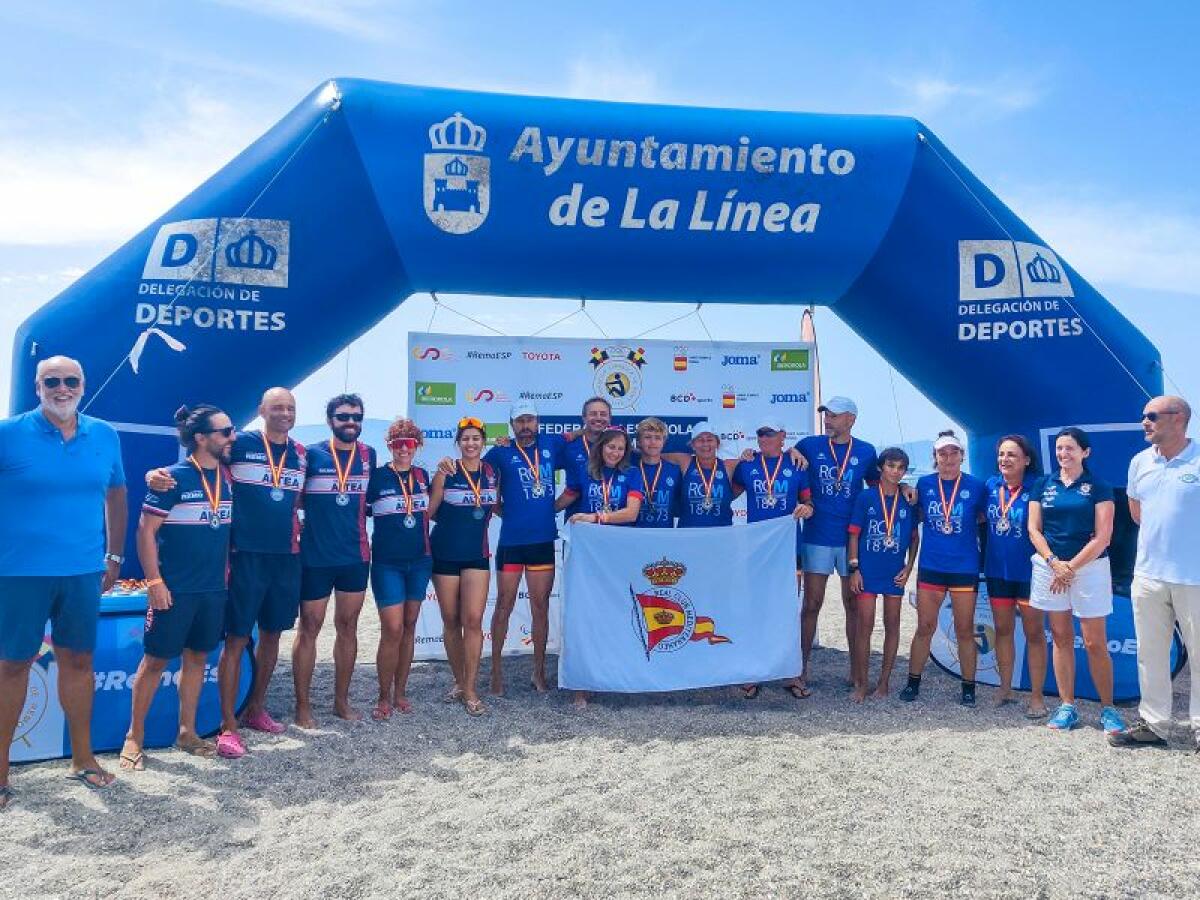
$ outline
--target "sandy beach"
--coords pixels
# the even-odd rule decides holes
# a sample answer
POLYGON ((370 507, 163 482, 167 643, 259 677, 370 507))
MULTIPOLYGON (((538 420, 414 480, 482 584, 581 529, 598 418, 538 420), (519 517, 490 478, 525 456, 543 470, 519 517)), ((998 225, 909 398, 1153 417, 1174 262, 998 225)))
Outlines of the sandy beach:
MULTIPOLYGON (((978 710, 957 707, 957 683, 931 666, 920 702, 874 701, 857 708, 848 700, 840 602, 825 606, 811 699, 798 702, 777 687, 748 702, 732 689, 640 697, 605 696, 577 713, 564 693, 533 694, 527 658, 510 660, 510 692, 478 720, 439 700, 450 679, 444 663, 417 663, 409 686, 416 710, 385 723, 336 721, 331 711, 331 627, 324 633, 315 689, 321 728, 250 738, 251 753, 239 762, 197 760, 174 751, 153 751, 146 772, 126 775, 108 792, 93 793, 63 778, 64 762, 17 767, 13 776, 19 799, 0 819, 4 858, 0 897, 279 897, 856 896, 1194 896, 1200 880, 1200 756, 1190 755, 1187 730, 1177 723, 1171 752, 1112 750, 1097 729, 1097 705, 1083 703, 1085 728, 1061 736, 1023 718, 1021 706, 992 707, 992 689, 981 688, 978 710)), ((363 616, 353 697, 365 712, 374 698, 376 616, 369 602, 363 616)), ((290 712, 291 673, 284 662, 273 685, 271 707, 278 717, 290 712)), ((904 657, 916 614, 907 607, 894 693, 903 683, 904 657)))

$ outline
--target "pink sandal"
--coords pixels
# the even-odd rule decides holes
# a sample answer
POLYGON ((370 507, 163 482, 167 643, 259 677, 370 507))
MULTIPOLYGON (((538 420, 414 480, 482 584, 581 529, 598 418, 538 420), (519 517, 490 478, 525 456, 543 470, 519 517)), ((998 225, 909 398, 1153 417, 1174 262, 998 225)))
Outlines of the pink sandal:
POLYGON ((273 719, 266 710, 262 710, 257 713, 243 717, 242 725, 253 730, 270 734, 282 734, 287 730, 287 726, 273 719))
POLYGON ((238 759, 244 756, 247 750, 239 734, 233 731, 222 731, 219 735, 216 743, 218 756, 228 759, 238 759))

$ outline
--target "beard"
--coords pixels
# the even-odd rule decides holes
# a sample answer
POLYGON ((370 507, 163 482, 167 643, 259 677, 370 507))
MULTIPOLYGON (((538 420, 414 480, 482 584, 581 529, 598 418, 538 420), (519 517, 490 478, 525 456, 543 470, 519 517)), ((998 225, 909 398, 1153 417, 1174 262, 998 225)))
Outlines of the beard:
POLYGON ((42 399, 42 405, 44 409, 58 419, 64 420, 75 415, 81 398, 77 397, 61 401, 57 401, 49 397, 42 399))
POLYGON ((355 441, 361 432, 361 428, 355 425, 345 425, 335 428, 333 433, 338 440, 347 443, 351 443, 355 441))

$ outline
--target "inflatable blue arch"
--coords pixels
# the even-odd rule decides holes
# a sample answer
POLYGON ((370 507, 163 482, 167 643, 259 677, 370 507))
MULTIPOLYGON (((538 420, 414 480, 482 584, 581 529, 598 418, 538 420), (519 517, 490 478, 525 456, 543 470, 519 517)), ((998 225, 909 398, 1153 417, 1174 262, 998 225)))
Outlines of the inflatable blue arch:
MULTIPOLYGON (((171 412, 184 400, 218 401, 239 421, 251 420, 264 385, 296 384, 417 291, 621 300, 828 306, 968 433, 973 470, 991 472, 995 439, 1010 430, 1026 433, 1045 454, 1049 435, 1065 424, 1085 425, 1098 437, 1094 461, 1103 475, 1122 485, 1128 459, 1142 444, 1138 420, 1146 396, 1161 393, 1160 357, 1150 342, 914 119, 674 107, 476 93, 346 79, 327 82, 233 161, 25 322, 15 338, 12 410, 30 407, 36 361, 59 352, 81 359, 88 377, 87 411, 118 424, 129 471, 137 473, 176 454, 171 412)), ((1126 521, 1114 547, 1115 569, 1128 576, 1131 554, 1126 521)))

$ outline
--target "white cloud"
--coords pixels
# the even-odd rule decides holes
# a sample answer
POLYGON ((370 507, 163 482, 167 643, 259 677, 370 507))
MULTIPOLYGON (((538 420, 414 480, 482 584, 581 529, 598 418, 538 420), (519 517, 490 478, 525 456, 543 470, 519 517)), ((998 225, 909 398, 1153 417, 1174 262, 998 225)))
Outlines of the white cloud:
POLYGON ((378 0, 213 0, 218 4, 277 19, 296 21, 329 31, 365 40, 376 41, 389 40, 395 32, 385 21, 386 9, 378 0))
POLYGON ((4 214, 0 219, 0 244, 47 245, 87 241, 120 241, 149 224, 237 154, 272 122, 268 117, 259 118, 194 90, 158 103, 142 116, 131 134, 123 134, 118 123, 96 140, 93 136, 48 138, 43 135, 0 135, 0 197, 4 197, 4 214))
POLYGON ((656 72, 619 52, 610 49, 593 56, 579 56, 569 64, 565 95, 574 98, 638 102, 663 102, 664 96, 656 72))
POLYGON ((1200 293, 1200 218, 1147 204, 1136 204, 1126 201, 1107 202, 1094 198, 1062 198, 1042 199, 1055 191, 1015 192, 1013 209, 1085 278, 1093 283, 1195 294, 1200 293))
POLYGON ((1044 93, 1038 79, 1024 73, 1020 75, 1006 75, 984 82, 972 83, 950 80, 941 76, 919 75, 892 78, 892 84, 901 92, 901 100, 897 111, 920 118, 944 111, 950 108, 989 115, 1018 113, 1038 104, 1044 93))

